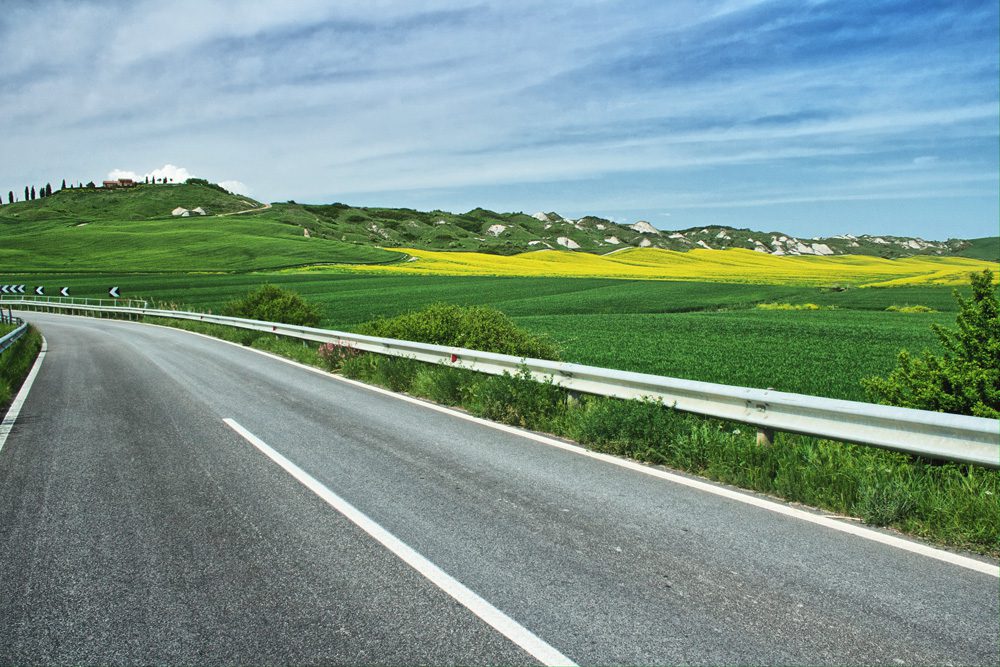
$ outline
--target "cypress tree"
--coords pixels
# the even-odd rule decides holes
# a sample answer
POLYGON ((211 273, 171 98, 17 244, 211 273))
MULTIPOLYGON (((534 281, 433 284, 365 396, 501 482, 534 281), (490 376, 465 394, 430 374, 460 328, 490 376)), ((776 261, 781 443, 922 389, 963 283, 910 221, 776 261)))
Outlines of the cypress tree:
POLYGON ((8 203, 11 204, 14 202, 14 196, 12 191, 9 191, 8 196, 8 203))
POLYGON ((35 200, 36 198, 36 192, 34 186, 31 186, 30 192, 30 196, 31 200, 35 200))
POLYGON ((24 191, 24 201, 28 201, 29 199, 29 190, 28 186, 25 186, 24 191))
POLYGON ((66 181, 67 180, 63 179, 61 189, 63 189, 63 190, 67 188, 66 181))
POLYGON ((47 183, 45 187, 45 196, 48 197, 52 195, 52 187, 50 183, 47 183))

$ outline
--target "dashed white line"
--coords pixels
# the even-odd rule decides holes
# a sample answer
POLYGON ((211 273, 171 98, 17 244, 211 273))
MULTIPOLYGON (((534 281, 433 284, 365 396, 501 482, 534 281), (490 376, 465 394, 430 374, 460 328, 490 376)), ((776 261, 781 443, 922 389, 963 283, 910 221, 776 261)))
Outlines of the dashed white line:
POLYGON ((234 431, 275 462, 293 477, 400 559, 481 619, 545 665, 564 665, 575 666, 574 662, 424 557, 264 442, 231 418, 227 418, 223 421, 234 431))

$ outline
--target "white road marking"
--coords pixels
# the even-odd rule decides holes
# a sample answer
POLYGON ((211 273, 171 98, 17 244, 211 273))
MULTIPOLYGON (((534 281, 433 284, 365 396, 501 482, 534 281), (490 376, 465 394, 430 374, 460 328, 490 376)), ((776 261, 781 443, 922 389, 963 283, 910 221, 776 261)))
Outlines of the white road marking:
POLYGON ((2 450, 35 380, 47 351, 47 342, 43 336, 40 351, 35 361, 31 370, 22 385, 18 393, 0 424, 0 450, 2 450))
MULTIPOLYGON (((359 387, 491 428, 520 436, 540 443, 705 492, 841 532, 995 577, 1000 578, 1000 566, 848 522, 849 516, 839 519, 812 513, 780 503, 697 479, 691 478, 630 460, 592 451, 580 446, 514 427, 482 419, 450 408, 353 380, 270 353, 195 332, 186 332, 256 353, 338 381, 359 387)), ((178 331, 177 328, 147 323, 141 324, 178 331)))
POLYGON ((337 380, 491 428, 523 437, 540 443, 638 472, 783 515, 823 526, 828 528, 996 577, 1000 578, 1000 566, 851 523, 844 523, 852 517, 835 518, 812 513, 760 497, 639 463, 631 460, 589 450, 581 446, 562 441, 533 432, 483 419, 443 406, 343 377, 263 351, 231 343, 235 345, 337 380))
POLYGON ((574 662, 438 567, 296 465, 272 448, 231 418, 225 418, 224 423, 276 463, 303 485, 389 550, 400 559, 481 619, 545 665, 560 665, 575 666, 574 662))

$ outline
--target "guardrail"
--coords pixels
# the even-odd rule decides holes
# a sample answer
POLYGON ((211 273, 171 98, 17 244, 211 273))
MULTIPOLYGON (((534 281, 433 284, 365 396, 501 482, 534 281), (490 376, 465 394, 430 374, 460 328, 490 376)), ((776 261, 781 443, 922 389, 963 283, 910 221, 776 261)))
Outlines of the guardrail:
POLYGON ((132 308, 145 308, 149 306, 148 301, 141 299, 117 299, 99 298, 79 297, 45 296, 44 295, 36 296, 35 295, 22 297, 19 296, 15 298, 23 298, 34 303, 57 304, 91 305, 96 306, 124 306, 132 308))
POLYGON ((22 308, 96 315, 107 313, 200 321, 348 347, 358 350, 442 364, 490 374, 517 373, 526 369, 535 380, 550 380, 567 390, 624 399, 650 398, 683 411, 757 426, 759 437, 768 441, 775 430, 880 447, 915 455, 1000 468, 1000 420, 959 415, 695 381, 560 362, 549 361, 314 328, 201 313, 129 307, 46 302, 11 297, 0 299, 0 304, 22 308))
POLYGON ((0 353, 2 353, 15 343, 20 337, 26 333, 28 325, 17 318, 10 318, 19 321, 20 325, 0 338, 0 353))

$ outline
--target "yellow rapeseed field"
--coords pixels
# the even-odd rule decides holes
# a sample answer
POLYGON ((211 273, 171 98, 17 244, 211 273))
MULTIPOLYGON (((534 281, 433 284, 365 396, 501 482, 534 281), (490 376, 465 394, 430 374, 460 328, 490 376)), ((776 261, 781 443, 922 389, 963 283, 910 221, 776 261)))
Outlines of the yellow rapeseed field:
POLYGON ((353 271, 408 274, 568 277, 596 277, 634 279, 782 284, 891 286, 900 285, 959 285, 968 283, 968 273, 988 268, 1000 275, 999 263, 967 258, 920 256, 891 260, 859 255, 827 256, 775 256, 743 249, 715 250, 700 249, 683 252, 654 249, 628 249, 602 256, 587 253, 556 250, 544 250, 507 256, 470 252, 450 252, 394 248, 411 256, 411 261, 389 265, 348 268, 353 271))

